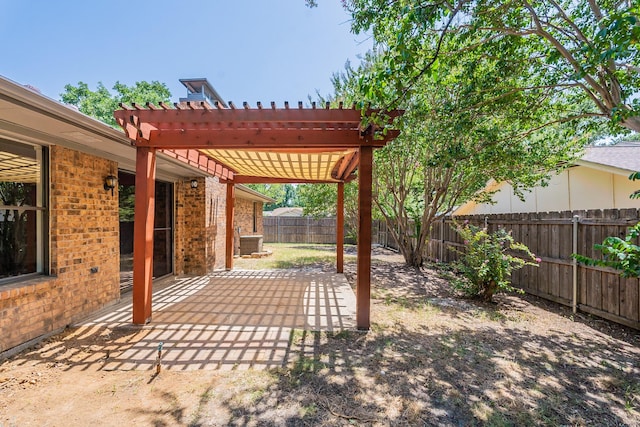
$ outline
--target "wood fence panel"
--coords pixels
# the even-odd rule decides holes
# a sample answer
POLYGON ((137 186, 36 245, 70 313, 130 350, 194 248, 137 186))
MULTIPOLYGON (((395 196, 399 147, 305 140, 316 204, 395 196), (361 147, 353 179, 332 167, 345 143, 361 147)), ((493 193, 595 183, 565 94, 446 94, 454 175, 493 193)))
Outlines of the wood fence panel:
MULTIPOLYGON (((584 251, 578 251, 587 256, 592 256, 592 238, 591 233, 587 233, 588 226, 584 224, 578 224, 578 235, 577 248, 584 248, 584 251)), ((577 303, 583 305, 587 305, 587 288, 586 284, 587 278, 587 270, 581 267, 578 271, 577 289, 578 287, 578 299, 577 303)), ((581 218, 586 217, 586 211, 578 211, 574 213, 581 218)))
MULTIPOLYGON (((547 258, 550 256, 550 251, 549 247, 551 242, 550 241, 551 225, 546 224, 541 226, 538 235, 538 247, 537 252, 533 252, 536 257, 547 258)), ((537 280, 539 284, 539 289, 542 294, 549 295, 549 294, 554 295, 549 288, 551 288, 549 280, 549 263, 545 262, 540 262, 537 268, 537 280)), ((542 220, 551 219, 551 213, 544 213, 540 215, 542 220)))
MULTIPOLYGON (((602 310, 602 272, 598 270, 588 269, 585 283, 587 298, 587 305, 596 309, 602 310)), ((592 248, 592 256, 594 257, 599 256, 594 249, 594 245, 602 242, 602 226, 597 225, 593 226, 590 226, 586 231, 587 236, 590 236, 588 248, 592 248)), ((588 216, 595 219, 602 219, 602 211, 589 211, 588 216)))
POLYGON ((608 273, 604 275, 605 283, 604 281, 605 297, 605 306, 604 310, 615 315, 620 315, 620 301, 621 297, 620 292, 620 279, 619 275, 615 274, 608 273))
MULTIPOLYGON (((553 295, 561 296, 560 290, 561 286, 560 265, 556 262, 549 262, 544 259, 542 263, 548 265, 548 273, 549 293, 553 295)), ((547 257, 552 260, 557 260, 561 258, 560 229, 560 225, 556 223, 550 225, 549 244, 547 257)), ((553 218, 552 214, 549 214, 549 218, 553 218)))
MULTIPOLYGON (((512 214, 511 219, 512 223, 504 225, 510 230, 513 226, 518 231, 515 240, 525 244, 536 253, 535 250, 537 246, 537 242, 530 248, 527 242, 531 241, 531 229, 535 226, 529 222, 529 216, 526 214, 512 214)), ((540 295, 539 284, 533 278, 531 272, 534 267, 526 267, 520 270, 520 278, 523 289, 528 290, 536 295, 540 295)))
MULTIPOLYGON (((612 272, 602 272, 602 278, 603 310, 609 313, 616 315, 620 315, 619 303, 620 305, 620 288, 619 284, 620 280, 619 274, 612 272)), ((607 236, 617 236, 619 227, 613 223, 619 221, 619 211, 614 209, 608 209, 603 212, 603 217, 610 221, 601 227, 602 231, 602 240, 607 236)))
MULTIPOLYGON (((559 253, 557 261, 559 272, 559 276, 558 285, 559 289, 558 296, 570 303, 572 300, 573 289, 572 280, 573 272, 572 259, 571 255, 573 251, 572 247, 573 235, 573 224, 568 222, 558 225, 559 253)), ((563 212, 559 217, 560 220, 569 220, 574 217, 571 212, 563 212)))
MULTIPOLYGON (((531 242, 530 249, 532 253, 537 254, 540 252, 539 240, 538 239, 539 231, 545 227, 536 225, 531 223, 528 228, 528 235, 526 239, 531 242)), ((543 292, 542 287, 541 281, 539 279, 539 268, 528 266, 526 267, 529 271, 529 281, 534 284, 538 294, 543 296, 548 294, 547 292, 543 292)), ((523 221, 528 219, 526 214, 521 214, 521 218, 523 221)))

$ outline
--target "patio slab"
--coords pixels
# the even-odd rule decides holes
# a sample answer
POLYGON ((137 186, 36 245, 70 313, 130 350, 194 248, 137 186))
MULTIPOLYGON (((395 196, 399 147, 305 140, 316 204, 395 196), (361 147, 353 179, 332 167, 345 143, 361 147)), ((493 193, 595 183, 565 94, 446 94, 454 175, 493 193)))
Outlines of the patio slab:
POLYGON ((118 347, 111 349, 101 369, 106 370, 139 370, 155 369, 158 347, 162 343, 162 368, 171 370, 272 368, 285 365, 289 355, 291 335, 294 329, 313 331, 338 331, 355 328, 355 294, 342 274, 295 272, 289 270, 257 271, 236 270, 205 276, 179 278, 153 293, 153 318, 150 324, 140 327, 131 325, 131 301, 124 302, 79 325, 76 334, 123 328, 134 328, 139 331, 118 347))

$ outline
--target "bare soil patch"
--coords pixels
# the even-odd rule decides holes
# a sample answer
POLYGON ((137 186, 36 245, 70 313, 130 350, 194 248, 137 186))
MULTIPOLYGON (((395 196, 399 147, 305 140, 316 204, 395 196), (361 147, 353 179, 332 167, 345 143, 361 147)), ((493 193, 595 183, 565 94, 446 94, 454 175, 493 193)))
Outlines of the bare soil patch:
MULTIPOLYGON (((372 274, 372 327, 370 332, 345 331, 337 333, 292 331, 289 355, 283 367, 272 370, 163 372, 156 376, 153 371, 103 371, 99 364, 81 365, 78 360, 109 358, 105 351, 112 342, 133 342, 141 330, 111 330, 82 335, 71 329, 0 364, 0 426, 28 426, 145 425, 164 426, 270 425, 279 426, 306 425, 445 425, 552 425, 640 425, 640 338, 637 331, 584 315, 573 316, 569 309, 533 297, 501 295, 493 305, 465 299, 453 293, 436 268, 407 268, 397 254, 376 248, 372 274)), ((335 267, 330 261, 322 260, 296 266, 330 272, 335 267)), ((355 276, 355 263, 348 262, 345 274, 353 285, 355 276)))

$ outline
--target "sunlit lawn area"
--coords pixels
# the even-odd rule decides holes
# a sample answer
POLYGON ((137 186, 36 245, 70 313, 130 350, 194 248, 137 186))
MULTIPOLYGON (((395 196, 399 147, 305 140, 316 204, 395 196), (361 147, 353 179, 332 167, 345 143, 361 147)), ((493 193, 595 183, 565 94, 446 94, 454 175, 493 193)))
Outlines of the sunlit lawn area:
MULTIPOLYGON (((239 269, 249 269, 253 270, 320 267, 325 267, 330 268, 331 265, 335 266, 336 260, 336 246, 331 244, 311 244, 289 243, 266 243, 262 249, 273 252, 270 256, 263 258, 238 258, 234 259, 234 268, 239 269)), ((345 262, 355 262, 357 256, 345 254, 345 262)), ((345 245, 345 252, 351 253, 355 253, 355 249, 353 246, 345 245)))

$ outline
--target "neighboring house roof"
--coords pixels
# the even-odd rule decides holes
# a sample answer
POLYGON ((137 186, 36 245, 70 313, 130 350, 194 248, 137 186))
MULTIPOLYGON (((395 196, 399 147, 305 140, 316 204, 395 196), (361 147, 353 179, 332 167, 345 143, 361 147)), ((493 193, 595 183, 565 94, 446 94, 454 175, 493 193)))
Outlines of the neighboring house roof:
POLYGON ((302 217, 304 208, 299 207, 281 207, 269 212, 265 212, 265 215, 269 216, 290 217, 302 217))
POLYGON ((640 143, 636 142, 630 142, 617 144, 612 146, 602 146, 588 147, 582 157, 575 164, 594 167, 600 169, 604 169, 610 172, 615 173, 612 169, 616 169, 622 173, 627 173, 640 171, 640 143))
POLYGON ((235 187, 237 197, 240 198, 255 201, 266 203, 275 203, 276 200, 254 190, 244 185, 240 184, 236 184, 235 187))

